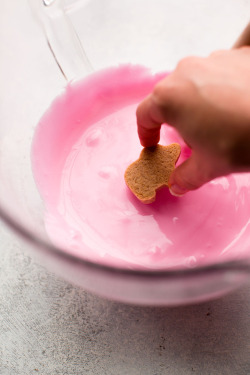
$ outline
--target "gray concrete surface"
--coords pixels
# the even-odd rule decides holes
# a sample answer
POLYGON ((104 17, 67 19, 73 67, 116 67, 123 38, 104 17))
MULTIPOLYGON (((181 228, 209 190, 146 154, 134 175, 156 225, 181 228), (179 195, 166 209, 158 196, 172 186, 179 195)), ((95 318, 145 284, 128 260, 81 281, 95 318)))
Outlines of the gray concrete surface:
POLYGON ((196 305, 172 308, 140 307, 104 300, 66 282, 49 273, 42 267, 34 262, 24 251, 24 246, 19 244, 2 228, 0 235, 1 242, 0 249, 0 375, 28 375, 32 374, 53 375, 177 375, 250 375, 250 285, 246 285, 239 290, 218 300, 196 305))

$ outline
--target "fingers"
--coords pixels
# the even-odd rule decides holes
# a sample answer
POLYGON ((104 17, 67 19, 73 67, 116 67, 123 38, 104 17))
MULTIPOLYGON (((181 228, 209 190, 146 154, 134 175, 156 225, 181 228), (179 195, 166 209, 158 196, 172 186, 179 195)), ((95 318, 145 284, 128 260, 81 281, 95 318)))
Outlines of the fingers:
MULTIPOLYGON (((138 133, 142 146, 147 147, 154 146, 159 142, 160 136, 160 129, 163 122, 173 126, 182 133, 186 133, 183 129, 182 122, 187 128, 187 120, 190 116, 190 111, 193 115, 194 104, 197 99, 197 94, 196 89, 192 82, 185 79, 180 79, 173 74, 156 85, 152 94, 147 97, 138 107, 137 112, 137 117, 138 133)), ((200 156, 193 152, 192 156, 182 164, 175 169, 170 179, 170 190, 173 195, 182 195, 191 190, 195 190, 213 178, 217 177, 213 171, 201 161, 200 156)))
POLYGON ((175 169, 171 176, 169 181, 170 191, 173 195, 178 196, 182 196, 187 192, 191 190, 196 190, 204 184, 213 179, 219 176, 220 174, 216 168, 212 168, 212 164, 208 164, 206 161, 202 160, 200 156, 194 152, 189 159, 188 159, 175 169))
POLYGON ((157 107, 154 101, 153 94, 151 94, 138 106, 136 114, 137 118, 138 134, 142 146, 146 147, 150 147, 155 145, 159 142, 160 136, 160 132, 161 124, 165 121, 160 115, 156 116, 157 107))
POLYGON ((155 86, 153 92, 138 106, 136 114, 137 118, 138 132, 139 138, 142 146, 147 147, 154 146, 159 142, 160 136, 160 128, 163 123, 167 123, 170 125, 174 125, 178 122, 178 118, 182 116, 188 105, 189 98, 188 91, 190 94, 190 82, 176 78, 174 74, 171 74, 155 86))

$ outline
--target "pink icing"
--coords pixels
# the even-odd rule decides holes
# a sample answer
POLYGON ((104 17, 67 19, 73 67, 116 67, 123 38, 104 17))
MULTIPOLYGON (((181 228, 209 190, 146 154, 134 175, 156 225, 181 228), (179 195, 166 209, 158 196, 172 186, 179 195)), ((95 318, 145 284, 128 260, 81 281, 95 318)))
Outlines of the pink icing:
MULTIPOLYGON (((135 111, 138 103, 151 91, 153 87, 165 74, 152 75, 146 68, 135 66, 121 66, 96 73, 83 80, 69 84, 66 89, 52 104, 39 123, 34 138, 32 154, 33 171, 38 188, 45 204, 45 224, 47 232, 52 242, 66 251, 83 258, 116 266, 157 269, 191 267, 202 264, 249 256, 250 232, 249 218, 250 178, 248 174, 241 174, 220 178, 181 198, 172 197, 167 188, 158 192, 156 202, 150 205, 144 205, 138 201, 126 187, 123 176, 126 168, 130 163, 138 158, 141 148, 137 134, 135 111)), ((164 126, 161 133, 161 145, 179 141, 182 147, 181 163, 191 152, 172 128, 164 126)))

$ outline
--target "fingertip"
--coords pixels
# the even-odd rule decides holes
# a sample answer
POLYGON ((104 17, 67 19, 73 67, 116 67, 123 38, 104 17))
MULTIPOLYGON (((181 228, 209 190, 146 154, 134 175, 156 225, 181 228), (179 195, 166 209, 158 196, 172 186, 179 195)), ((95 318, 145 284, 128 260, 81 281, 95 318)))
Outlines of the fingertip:
POLYGON ((160 137, 160 130, 155 129, 155 130, 146 129, 143 127, 138 128, 138 134, 140 141, 141 145, 144 147, 151 147, 155 146, 159 143, 160 137))
POLYGON ((157 141, 156 143, 151 141, 152 140, 146 141, 148 140, 140 140, 140 142, 142 146, 142 147, 146 148, 153 147, 157 145, 157 141))
POLYGON ((189 191, 184 188, 183 188, 176 184, 172 184, 174 185, 170 185, 169 190, 171 194, 172 195, 176 197, 181 197, 189 191))
POLYGON ((152 95, 147 96, 138 106, 136 112, 137 123, 138 135, 142 146, 147 147, 155 146, 159 142, 160 138, 160 134, 161 122, 156 121, 152 116, 152 106, 154 106, 154 102, 152 100, 152 95))

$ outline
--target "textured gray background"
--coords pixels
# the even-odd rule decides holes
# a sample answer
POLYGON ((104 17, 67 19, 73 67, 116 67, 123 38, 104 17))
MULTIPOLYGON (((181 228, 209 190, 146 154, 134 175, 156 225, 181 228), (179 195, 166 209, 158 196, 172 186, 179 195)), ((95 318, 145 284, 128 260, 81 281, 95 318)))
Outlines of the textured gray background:
POLYGON ((232 294, 215 301, 190 306, 170 308, 138 307, 105 300, 95 296, 56 277, 34 262, 23 251, 21 246, 2 229, 0 251, 0 375, 25 375, 31 374, 54 375, 80 375, 84 374, 97 375, 187 375, 191 374, 214 375, 250 375, 250 284, 232 294))
MULTIPOLYGON (((34 262, 24 251, 25 246, 19 244, 1 225, 0 230, 0 375, 28 375, 32 374, 51 375, 174 375, 201 375, 250 375, 250 284, 236 292, 219 300, 191 306, 171 308, 156 308, 131 306, 105 300, 95 296, 56 277, 34 262)), ((0 43, 1 54, 14 50, 14 40, 10 39, 14 31, 19 33, 22 46, 15 51, 24 56, 31 48, 34 61, 38 56, 44 67, 37 87, 48 86, 43 74, 49 78, 52 91, 62 86, 63 81, 44 41, 43 37, 31 22, 25 1, 17 0, 1 0, 1 21, 0 38, 6 39, 6 32, 10 33, 9 44, 0 43)), ((37 79, 37 70, 35 65, 29 64, 28 75, 37 79)), ((8 87, 3 88, 5 96, 8 87)), ((39 92, 33 92, 38 97, 39 92)))

